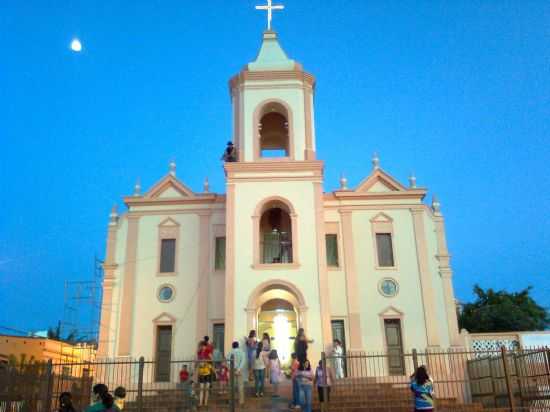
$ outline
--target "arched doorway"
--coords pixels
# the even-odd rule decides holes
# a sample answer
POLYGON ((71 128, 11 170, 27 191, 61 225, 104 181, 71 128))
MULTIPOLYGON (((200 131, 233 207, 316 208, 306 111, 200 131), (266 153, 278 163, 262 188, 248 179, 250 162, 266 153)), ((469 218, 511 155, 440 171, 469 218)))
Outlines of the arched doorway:
POLYGON ((298 328, 302 327, 306 328, 307 320, 307 309, 303 295, 292 283, 282 280, 270 280, 258 286, 252 293, 249 299, 247 310, 248 318, 248 328, 257 330, 259 339, 265 331, 273 338, 272 343, 273 348, 277 350, 282 363, 288 363, 294 346, 293 338, 296 336, 298 328))

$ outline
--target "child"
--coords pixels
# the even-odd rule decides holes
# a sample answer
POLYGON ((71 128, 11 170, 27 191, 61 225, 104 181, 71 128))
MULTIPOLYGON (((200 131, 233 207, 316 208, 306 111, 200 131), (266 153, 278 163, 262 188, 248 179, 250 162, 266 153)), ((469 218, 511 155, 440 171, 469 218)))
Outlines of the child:
POLYGON ((114 394, 114 402, 117 407, 122 411, 124 407, 125 400, 124 400, 126 396, 126 391, 124 387, 120 386, 115 389, 114 394))
POLYGON ((415 411, 429 412, 434 411, 433 390, 433 383, 428 374, 425 366, 420 366, 412 376, 410 387, 414 394, 415 398, 415 411))
MULTIPOLYGON (((318 392, 319 401, 323 404, 325 401, 325 390, 327 394, 327 401, 330 401, 330 391, 332 383, 335 379, 333 370, 327 364, 326 369, 326 374, 321 361, 320 360, 318 366, 315 372, 314 383, 317 388, 318 392)), ((324 406, 325 405, 321 405, 321 409, 324 410, 324 406)))
POLYGON ((72 396, 70 392, 62 392, 60 396, 59 397, 59 407, 58 412, 76 412, 76 411, 73 406, 72 401, 72 396))
POLYGON ((225 361, 224 360, 218 370, 218 379, 220 386, 220 394, 226 394, 227 392, 227 387, 229 379, 229 370, 225 361))
POLYGON ((183 391, 184 399, 184 410, 187 411, 194 410, 196 406, 196 398, 193 389, 193 382, 190 378, 190 374, 188 370, 188 366, 184 364, 181 369, 179 374, 180 380, 180 386, 183 391))
POLYGON ((198 378, 200 390, 199 395, 199 406, 207 406, 208 403, 209 391, 212 379, 213 368, 211 362, 200 362, 198 370, 198 378))
POLYGON ((261 355, 263 347, 262 342, 259 342, 257 347, 253 365, 255 382, 256 397, 263 397, 264 388, 265 370, 266 366, 263 358, 261 355))
POLYGON ((274 349, 270 352, 269 357, 270 381, 273 386, 273 397, 279 397, 278 392, 278 386, 282 378, 282 373, 281 366, 277 351, 274 349))

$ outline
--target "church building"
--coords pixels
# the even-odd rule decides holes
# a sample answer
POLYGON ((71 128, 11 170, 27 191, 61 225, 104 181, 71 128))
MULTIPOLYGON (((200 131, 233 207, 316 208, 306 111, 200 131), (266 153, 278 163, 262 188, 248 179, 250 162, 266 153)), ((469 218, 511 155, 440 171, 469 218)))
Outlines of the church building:
MULTIPOLYGON (((250 330, 270 334, 282 360, 288 360, 297 328, 304 328, 311 342, 309 351, 316 360, 338 337, 348 351, 383 351, 397 355, 389 370, 396 375, 402 371, 399 354, 412 349, 443 348, 460 345, 452 278, 443 219, 438 201, 425 205, 426 188, 417 187, 413 176, 406 186, 384 171, 376 154, 360 185, 350 188, 343 177, 337 190, 324 192, 324 162, 317 157, 314 107, 315 77, 284 53, 275 31, 266 30, 256 59, 229 80, 232 109, 234 149, 223 165, 226 184, 225 193, 211 193, 206 180, 203 190, 195 192, 177 177, 175 162, 170 163, 168 173, 144 193, 137 184, 133 195, 123 197, 127 210, 119 214, 114 207, 108 225, 98 357, 113 359, 145 357, 162 363, 194 357, 199 339, 208 334, 218 349, 226 354, 234 340, 243 341, 250 330)), ((159 381, 166 371, 158 367, 159 381)))

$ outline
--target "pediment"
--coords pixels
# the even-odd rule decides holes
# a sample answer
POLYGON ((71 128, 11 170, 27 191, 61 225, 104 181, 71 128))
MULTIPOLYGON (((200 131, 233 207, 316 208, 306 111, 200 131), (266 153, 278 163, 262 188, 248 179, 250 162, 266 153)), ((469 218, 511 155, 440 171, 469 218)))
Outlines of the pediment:
POLYGON ((362 181, 359 185, 355 190, 357 192, 371 192, 376 193, 393 192, 404 191, 408 190, 404 186, 391 176, 382 170, 377 168, 372 174, 362 181))
POLYGON ((176 322, 176 318, 170 314, 166 312, 163 312, 152 320, 153 323, 158 324, 172 324, 176 322))
POLYGON ((381 212, 377 214, 377 215, 370 219, 371 222, 376 223, 392 223, 393 221, 393 219, 389 216, 386 214, 382 212, 381 212))
POLYGON ((145 194, 145 198, 152 199, 167 199, 186 198, 190 198, 195 197, 195 194, 185 185, 173 176, 172 175, 168 175, 157 183, 145 194))
POLYGON ((173 219, 169 217, 165 219, 158 225, 161 226, 166 227, 170 227, 179 226, 179 223, 173 219))
POLYGON ((389 306, 381 312, 380 311, 379 316, 384 317, 400 317, 404 315, 404 313, 393 306, 389 306))

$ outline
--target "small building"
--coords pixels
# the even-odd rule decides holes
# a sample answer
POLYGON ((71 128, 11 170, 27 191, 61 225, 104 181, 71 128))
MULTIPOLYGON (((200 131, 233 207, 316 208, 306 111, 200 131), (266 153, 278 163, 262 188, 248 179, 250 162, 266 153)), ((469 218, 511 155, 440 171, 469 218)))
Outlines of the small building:
POLYGON ((94 345, 83 343, 78 343, 74 344, 45 337, 5 335, 0 335, 0 363, 10 363, 10 360, 17 363, 47 362, 51 360, 53 364, 60 364, 60 373, 67 375, 73 375, 80 374, 80 371, 68 366, 64 371, 62 364, 80 364, 94 361, 96 350, 94 345))

